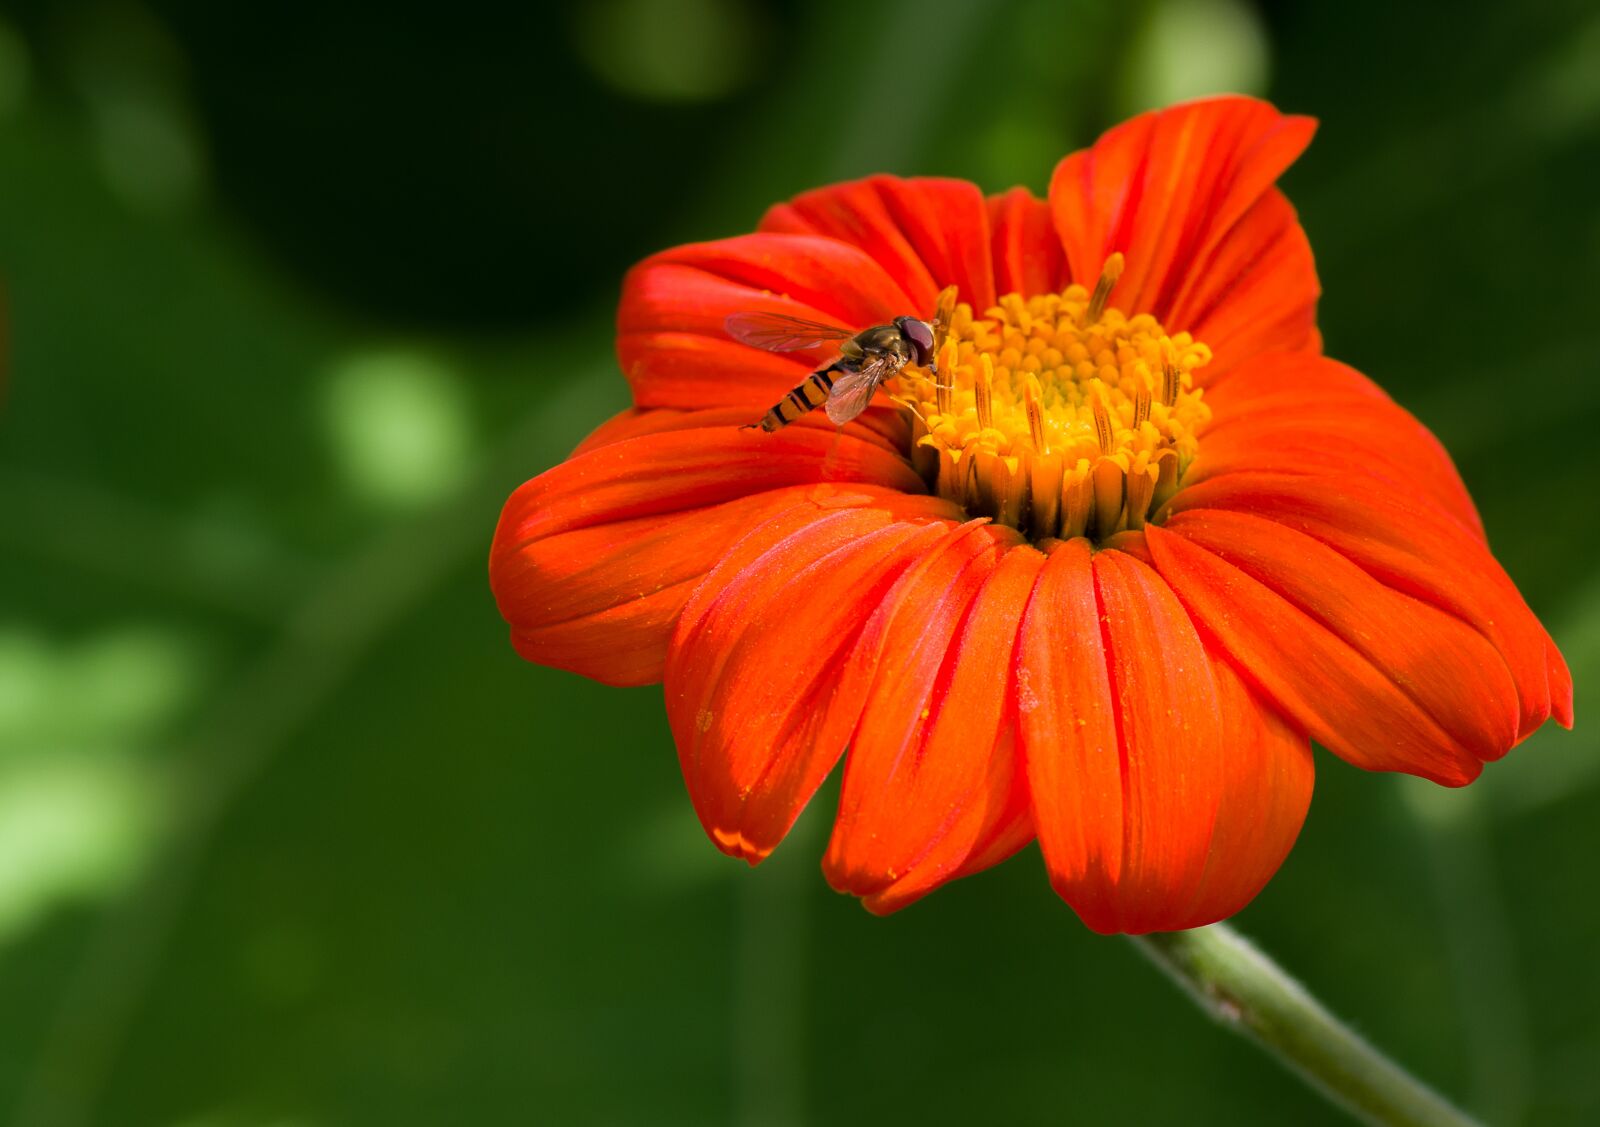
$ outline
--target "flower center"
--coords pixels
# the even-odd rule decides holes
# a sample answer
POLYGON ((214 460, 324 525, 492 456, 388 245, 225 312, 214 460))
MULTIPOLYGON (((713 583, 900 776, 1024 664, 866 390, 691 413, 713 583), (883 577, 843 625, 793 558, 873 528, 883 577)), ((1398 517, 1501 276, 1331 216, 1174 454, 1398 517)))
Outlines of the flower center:
POLYGON ((1113 254, 1093 293, 1076 283, 1062 292, 1028 297, 1009 293, 979 318, 949 290, 940 302, 951 327, 939 355, 939 375, 909 368, 890 392, 914 409, 913 461, 938 494, 1038 539, 1086 536, 1099 542, 1122 530, 1141 528, 1174 493, 1197 450, 1196 432, 1211 416, 1191 373, 1211 360, 1210 350, 1185 332, 1171 334, 1150 314, 1127 315, 1106 302, 1123 266, 1121 254, 1113 254))

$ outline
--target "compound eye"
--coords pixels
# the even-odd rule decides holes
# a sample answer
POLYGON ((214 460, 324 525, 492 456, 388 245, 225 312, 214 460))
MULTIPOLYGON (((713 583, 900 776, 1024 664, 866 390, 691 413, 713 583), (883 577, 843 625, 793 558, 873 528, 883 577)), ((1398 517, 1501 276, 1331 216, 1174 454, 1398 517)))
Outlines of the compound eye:
POLYGON ((927 364, 932 356, 934 341, 933 331, 927 323, 911 318, 900 318, 899 323, 900 332, 918 349, 918 364, 927 364))

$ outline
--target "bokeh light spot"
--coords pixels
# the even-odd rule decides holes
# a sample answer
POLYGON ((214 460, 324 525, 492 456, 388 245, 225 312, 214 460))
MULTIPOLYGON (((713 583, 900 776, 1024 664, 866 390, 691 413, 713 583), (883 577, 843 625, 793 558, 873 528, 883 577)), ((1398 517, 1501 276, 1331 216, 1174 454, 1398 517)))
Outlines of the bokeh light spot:
POLYGON ((204 676, 201 649, 182 632, 154 624, 114 626, 74 644, 58 641, 38 630, 17 626, 0 631, 0 941, 20 932, 61 900, 97 898, 117 888, 143 865, 165 822, 171 776, 151 761, 148 753, 161 725, 172 722, 194 703, 204 676))
POLYGON ((598 79, 620 93, 646 101, 701 102, 723 98, 743 86, 753 74, 759 38, 758 17, 747 0, 598 0, 580 7, 574 30, 576 52, 598 79))
POLYGON ((1133 113, 1210 94, 1225 93, 1260 94, 1266 89, 1270 71, 1270 45, 1258 14, 1245 0, 1163 0, 1152 7, 1131 47, 1121 96, 1125 113, 1133 113))
POLYGON ((180 117, 159 104, 130 101, 99 106, 94 117, 95 139, 100 161, 110 184, 126 201, 142 209, 161 211, 180 207, 195 198, 202 180, 202 166, 197 139, 180 117))
POLYGON ((191 203, 202 193, 206 177, 203 145, 189 105, 183 55, 162 23, 142 4, 114 2, 87 7, 76 14, 69 37, 69 72, 86 105, 96 154, 108 184, 127 204, 140 210, 172 211, 191 203))
POLYGON ((325 426, 343 482, 362 500, 384 506, 405 507, 433 501, 453 488, 467 470, 474 445, 466 389, 459 375, 437 358, 411 349, 356 354, 336 365, 326 381, 321 406, 325 426))
POLYGON ((180 713, 197 695, 201 679, 202 656, 189 640, 167 629, 151 626, 130 626, 106 632, 81 646, 69 674, 80 715, 79 723, 99 736, 132 738, 155 730, 159 725, 180 713))
POLYGON ((36 731, 42 713, 53 706, 56 680, 55 655, 42 637, 28 631, 12 628, 0 632, 0 762, 22 751, 36 731))
POLYGON ((176 717, 197 697, 202 679, 202 654, 192 640, 173 630, 155 625, 127 625, 109 628, 75 646, 62 645, 31 629, 15 628, 0 631, 0 758, 43 757, 90 748, 122 753, 137 752, 159 727, 176 717))
POLYGON ((92 898, 117 885, 144 855, 156 811, 155 792, 134 764, 119 760, 70 758, 56 760, 42 759, 23 766, 9 765, 0 777, 0 938, 9 937, 27 925, 49 905, 63 898, 92 898))

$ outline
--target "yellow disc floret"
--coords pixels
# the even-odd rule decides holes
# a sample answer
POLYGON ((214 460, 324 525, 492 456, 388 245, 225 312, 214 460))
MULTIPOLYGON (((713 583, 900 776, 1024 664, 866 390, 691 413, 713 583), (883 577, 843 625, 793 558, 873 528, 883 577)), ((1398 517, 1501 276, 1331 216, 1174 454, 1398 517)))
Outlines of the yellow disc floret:
POLYGON ((908 368, 891 392, 914 409, 914 460, 940 495, 1039 538, 1088 536, 1098 541, 1126 529, 1138 529, 1170 498, 1197 450, 1195 432, 1211 417, 1191 374, 1210 360, 1210 349, 1184 332, 1171 334, 1147 312, 1130 317, 1106 302, 1122 267, 1122 255, 1113 255, 1093 293, 1076 283, 1062 292, 1028 297, 1009 293, 980 317, 948 295, 942 302, 950 326, 938 356, 938 374, 908 368))

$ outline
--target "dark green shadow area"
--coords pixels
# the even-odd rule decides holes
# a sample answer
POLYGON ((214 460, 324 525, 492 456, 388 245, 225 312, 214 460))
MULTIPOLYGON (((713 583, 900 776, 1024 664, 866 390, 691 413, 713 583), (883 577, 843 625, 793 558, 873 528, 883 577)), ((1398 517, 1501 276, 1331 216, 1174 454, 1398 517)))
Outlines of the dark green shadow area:
POLYGON ((33 1, 0 11, 0 261, 10 359, 0 429, 0 1119, 30 1127, 402 1127, 438 1124, 1342 1123, 1260 1054, 1215 1030, 1126 944, 1090 935, 1050 892, 1035 850, 883 921, 829 891, 817 870, 832 791, 824 792, 785 848, 753 872, 713 850, 688 807, 657 689, 615 691, 517 660, 486 588, 486 550, 503 498, 627 400, 611 354, 611 311, 627 265, 661 245, 746 231, 770 202, 827 180, 882 170, 1044 186, 1058 157, 1148 102, 1241 83, 1323 121, 1315 145, 1285 180, 1318 253, 1327 351, 1371 374, 1436 431, 1458 459, 1502 561, 1567 651, 1579 683, 1579 731, 1542 731, 1464 793, 1362 774, 1323 754, 1312 815, 1290 861, 1237 924, 1394 1057, 1492 1123, 1576 1125, 1600 1120, 1600 985, 1589 969, 1600 928, 1585 861, 1600 851, 1600 748, 1584 723, 1600 683, 1600 529, 1589 510, 1600 371, 1590 339, 1600 276, 1600 18, 1578 0, 1432 11, 1359 0, 1339 4, 958 2, 945 5, 763 2, 616 0, 564 15, 337 6, 33 1))

